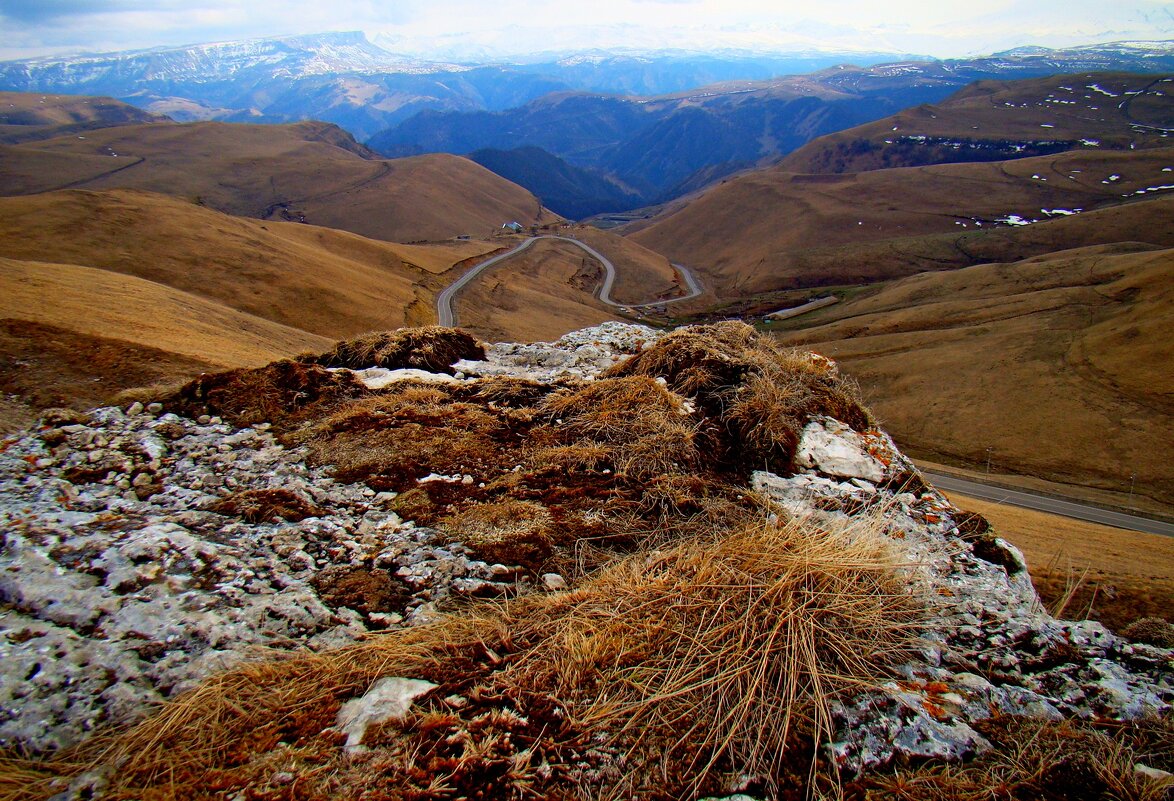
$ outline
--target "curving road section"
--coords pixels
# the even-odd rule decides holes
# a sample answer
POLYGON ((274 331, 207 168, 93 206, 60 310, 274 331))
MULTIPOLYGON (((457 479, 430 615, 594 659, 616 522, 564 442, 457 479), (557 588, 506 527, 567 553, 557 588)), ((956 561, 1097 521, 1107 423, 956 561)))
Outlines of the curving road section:
POLYGON ((696 297, 703 292, 703 287, 693 274, 683 265, 675 264, 671 265, 679 271, 689 290, 688 294, 668 300, 661 300, 638 304, 625 304, 614 301, 610 294, 617 275, 614 265, 609 259, 585 243, 576 239, 553 235, 541 235, 528 238, 516 247, 484 261, 467 272, 437 295, 437 309, 438 325, 451 326, 458 324, 453 302, 460 291, 484 271, 530 247, 534 242, 544 239, 554 239, 574 244, 586 252, 603 266, 605 273, 604 279, 594 296, 604 303, 616 307, 639 308, 683 301, 696 297))

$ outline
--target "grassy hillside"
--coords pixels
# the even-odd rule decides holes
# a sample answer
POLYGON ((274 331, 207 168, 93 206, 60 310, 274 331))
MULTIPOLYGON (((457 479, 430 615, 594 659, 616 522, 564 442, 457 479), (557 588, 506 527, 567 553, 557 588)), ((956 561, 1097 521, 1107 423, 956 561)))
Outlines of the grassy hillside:
POLYGON ((1133 152, 1076 152, 997 163, 939 165, 841 175, 803 175, 775 168, 741 175, 624 229, 635 241, 699 271, 719 297, 734 298, 781 289, 863 283, 924 271, 1040 254, 1078 245, 1132 240, 1174 245, 1174 226, 1166 206, 1162 213, 1136 202, 1161 195, 1174 185, 1174 147, 1133 152), (1113 234, 1104 234, 1087 213, 1123 204, 1128 211, 1115 218, 1113 234), (1022 227, 1013 223, 1052 220, 1022 227))
POLYGON ((1174 322, 1174 250, 1136 244, 1085 248, 1007 264, 980 265, 950 272, 921 274, 868 290, 855 298, 789 321, 780 336, 786 343, 810 347, 840 361, 845 371, 859 380, 874 411, 899 442, 911 452, 937 461, 984 465, 989 455, 995 469, 1034 475, 1054 481, 1117 491, 1124 498, 1135 475, 1135 493, 1163 504, 1174 503, 1174 471, 1160 443, 1174 441, 1174 379, 1169 369, 1174 353, 1168 333, 1174 322))
POLYGON ((6 148, 0 168, 0 194, 12 195, 66 188, 108 189, 129 188, 173 194, 228 213, 264 219, 293 220, 350 231, 370 238, 405 242, 444 239, 463 234, 487 235, 511 219, 527 224, 555 219, 532 194, 462 157, 435 155, 396 160, 378 159, 335 126, 308 122, 281 126, 210 123, 126 126, 90 132, 83 139, 70 136, 6 148))
POLYGON ((158 123, 171 122, 167 117, 150 113, 109 97, 96 97, 14 92, 0 92, 0 143, 15 143, 71 134, 80 134, 97 128, 142 123, 158 123))
POLYGON ((253 220, 231 216, 163 195, 127 190, 100 192, 72 190, 31 196, 0 198, 0 322, 0 367, 10 420, 27 420, 29 409, 72 403, 90 405, 107 400, 118 390, 153 382, 187 378, 207 368, 257 364, 322 346, 342 336, 434 321, 433 293, 452 279, 445 272, 494 248, 484 242, 453 242, 436 245, 391 245, 345 232, 294 223, 253 220))
POLYGON ((0 198, 0 255, 16 259, 78 264, 126 274, 191 293, 242 312, 333 338, 429 320, 430 289, 448 282, 435 271, 488 250, 484 243, 466 242, 411 247, 378 242, 344 232, 291 223, 261 222, 227 215, 162 195, 131 191, 93 192, 75 190, 23 197, 0 198), (415 318, 409 308, 418 301, 424 306, 415 318))
POLYGON ((257 365, 329 344, 329 339, 252 315, 190 293, 140 278, 94 267, 0 257, 0 389, 5 403, 0 407, 0 432, 29 424, 39 410, 51 406, 89 406, 109 402, 122 390, 157 383, 187 380, 203 371, 241 365, 257 365))
POLYGON ((1127 149, 1168 146, 1174 127, 1174 77, 1120 73, 1086 73, 1011 81, 978 81, 938 104, 914 106, 887 118, 815 139, 779 162, 782 169, 799 173, 840 173, 951 162, 992 161, 1046 154, 1073 149, 1127 149))

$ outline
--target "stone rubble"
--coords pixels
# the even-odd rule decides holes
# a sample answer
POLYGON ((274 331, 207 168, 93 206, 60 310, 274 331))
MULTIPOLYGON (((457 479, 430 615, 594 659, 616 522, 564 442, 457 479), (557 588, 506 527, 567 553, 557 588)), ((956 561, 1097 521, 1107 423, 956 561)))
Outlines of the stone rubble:
POLYGON ((355 641, 368 631, 426 621, 447 597, 516 592, 516 570, 473 560, 461 545, 439 546, 437 532, 405 522, 383 507, 394 495, 333 481, 324 470, 307 468, 302 450, 283 448, 263 426, 236 430, 219 421, 198 422, 131 406, 132 415, 113 408, 95 410, 87 421, 46 427, 0 446, 0 602, 0 744, 46 751, 68 745, 105 720, 126 720, 210 674, 272 649, 336 647, 355 641), (404 591, 401 607, 362 614, 345 606, 330 606, 312 580, 327 570, 368 571, 385 570, 404 591), (232 493, 276 488, 291 491, 321 512, 298 521, 274 520, 253 523, 213 510, 232 493))
POLYGON ((900 668, 901 679, 833 707, 839 730, 830 750, 843 770, 852 773, 900 758, 964 759, 992 747, 970 724, 999 712, 1051 719, 1107 717, 1128 720, 1169 711, 1174 703, 1174 672, 1170 650, 1124 641, 1096 622, 1053 620, 1039 604, 1021 553, 1012 544, 988 533, 967 533, 966 518, 941 493, 920 481, 915 467, 881 431, 858 434, 834 419, 820 418, 805 427, 797 453, 795 476, 784 477, 761 471, 752 474, 752 488, 767 495, 782 512, 819 521, 878 520, 903 556, 912 588, 932 601, 918 660, 900 668))
MULTIPOLYGON (((564 589, 564 577, 549 573, 532 582, 518 567, 477 562, 461 544, 440 545, 439 533, 400 519, 386 508, 394 494, 336 482, 323 470, 306 467, 303 450, 282 447, 264 425, 237 430, 213 417, 190 420, 138 403, 74 417, 49 415, 39 428, 0 444, 0 745, 43 752, 69 745, 103 722, 128 720, 214 672, 275 649, 323 649, 353 642, 370 631, 431 621, 448 598, 564 589), (218 510, 243 492, 286 491, 313 514, 254 522, 218 510), (397 602, 385 608, 350 608, 325 579, 377 575, 397 602)), ((991 746, 970 724, 1000 711, 1050 718, 1108 716, 1126 719, 1169 710, 1174 701, 1171 651, 1125 642, 1096 623, 1055 621, 1041 608, 1017 548, 981 529, 929 485, 882 431, 858 433, 831 418, 818 418, 804 428, 792 476, 754 472, 750 486, 770 499, 778 513, 821 521, 878 521, 903 555, 911 588, 934 601, 920 651, 887 686, 836 705, 837 735, 829 750, 847 773, 902 757, 962 758, 991 746)), ((512 374, 546 382, 595 378, 605 368, 653 343, 661 334, 642 326, 608 323, 547 343, 490 345, 486 360, 457 362, 455 381, 512 374)), ((473 478, 432 474, 421 480, 468 484, 473 478)), ((373 383, 390 376, 362 370, 373 383)))

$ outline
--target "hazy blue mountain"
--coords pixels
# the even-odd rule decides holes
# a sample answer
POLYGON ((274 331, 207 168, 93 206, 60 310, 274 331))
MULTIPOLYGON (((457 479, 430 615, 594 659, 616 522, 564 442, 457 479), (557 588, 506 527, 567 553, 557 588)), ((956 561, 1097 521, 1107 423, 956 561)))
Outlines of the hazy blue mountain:
MULTIPOLYGON (((980 58, 942 61, 906 61, 863 67, 841 65, 810 74, 759 81, 728 81, 688 91, 649 97, 629 97, 598 93, 556 93, 508 110, 467 112, 427 110, 369 139, 370 148, 390 156, 439 151, 466 154, 482 149, 511 150, 534 146, 634 190, 634 206, 667 200, 737 170, 774 161, 818 137, 879 119, 911 106, 941 101, 966 85, 981 79, 1019 79, 1071 72, 1116 70, 1153 73, 1174 71, 1174 42, 1108 44, 1060 50, 1025 48, 980 58)), ((584 62, 593 69, 606 62, 596 59, 584 62)), ((541 188, 520 182, 544 198, 541 188)))
MULTIPOLYGON (((848 57, 837 54, 698 54, 673 51, 643 54, 578 54, 524 63, 458 63, 429 61, 398 55, 372 43, 360 32, 300 36, 122 52, 0 62, 0 90, 113 96, 136 106, 180 120, 216 120, 278 123, 312 119, 334 122, 363 140, 424 110, 491 111, 517 107, 550 92, 574 90, 628 94, 662 94, 729 79, 760 79, 842 62, 848 57)), ((869 64, 894 58, 894 54, 857 54, 856 62, 869 64)))
POLYGON ((541 198, 544 205, 559 214, 572 219, 580 219, 601 213, 630 209, 642 199, 638 194, 625 190, 594 171, 574 166, 538 147, 529 146, 512 150, 483 149, 469 153, 469 158, 497 174, 530 190, 541 198))

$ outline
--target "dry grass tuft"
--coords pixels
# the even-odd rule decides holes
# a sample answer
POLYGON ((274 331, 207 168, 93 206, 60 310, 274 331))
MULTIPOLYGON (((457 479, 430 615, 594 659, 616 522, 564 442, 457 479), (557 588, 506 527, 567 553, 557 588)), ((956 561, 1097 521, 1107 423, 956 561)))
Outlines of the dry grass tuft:
POLYGON ((516 449, 519 436, 515 429, 528 423, 528 415, 516 410, 456 401, 448 388, 403 383, 391 391, 352 403, 290 436, 292 442, 310 445, 310 457, 318 463, 334 465, 337 478, 347 481, 364 481, 378 489, 406 490, 415 486, 416 480, 431 473, 493 476, 503 471, 516 449))
POLYGON ((204 414, 223 416, 236 425, 244 426, 267 421, 279 427, 292 426, 299 420, 317 416, 347 400, 368 394, 367 389, 348 372, 331 372, 319 366, 284 360, 256 369, 239 369, 213 374, 203 374, 163 401, 168 409, 194 418, 204 414))
POLYGON ((681 397, 670 392, 651 378, 642 376, 597 380, 578 389, 560 391, 549 396, 539 410, 548 424, 532 433, 531 440, 541 449, 564 446, 607 449, 607 461, 620 476, 633 481, 646 481, 665 474, 691 473, 701 469, 702 459, 698 439, 698 423, 681 397))
POLYGON ((1137 642, 1165 648, 1174 648, 1174 625, 1164 619, 1156 617, 1147 617, 1135 621, 1121 630, 1121 635, 1133 642, 1137 642))
POLYGON ((523 687, 552 687, 554 696, 569 702, 578 723, 589 731, 613 733, 639 759, 614 795, 676 782, 668 798, 703 787, 723 770, 735 770, 776 783, 801 736, 821 741, 830 731, 829 702, 876 679, 889 662, 907 654, 919 616, 885 540, 869 527, 830 531, 795 523, 782 527, 760 523, 719 539, 699 538, 625 559, 579 590, 554 602, 540 625, 544 646, 520 657, 512 668, 523 687))
POLYGON ((231 494, 209 510, 221 514, 238 516, 250 523, 272 522, 275 518, 291 522, 295 522, 322 514, 322 510, 302 496, 290 490, 280 488, 247 490, 231 494))
POLYGON ((362 369, 375 366, 392 369, 413 368, 437 372, 452 373, 451 365, 462 359, 485 359, 484 347, 469 333, 463 330, 438 326, 426 326, 383 332, 375 332, 337 343, 334 349, 313 359, 324 366, 362 369))
POLYGON ((553 555, 555 542, 553 520, 550 511, 540 504, 529 501, 509 499, 500 501, 473 504, 441 520, 438 525, 446 531, 452 540, 461 542, 470 547, 479 558, 487 562, 522 566, 538 571, 553 555))
POLYGON ((867 778, 855 783, 860 796, 879 801, 988 801, 992 799, 1038 799, 1044 801, 1164 801, 1174 787, 1174 781, 1150 779, 1133 770, 1136 762, 1167 771, 1174 767, 1174 730, 1170 719, 1119 724, 1100 730, 1092 723, 1071 721, 1053 722, 1007 715, 980 722, 975 726, 995 747, 967 765, 934 765, 912 770, 902 770, 893 775, 867 778))
POLYGON ((461 387, 462 399, 519 408, 535 407, 551 390, 549 386, 529 379, 507 376, 485 378, 475 383, 469 391, 461 387))
MULTIPOLYGON (((440 799, 462 795, 501 798, 677 798, 721 790, 733 771, 755 774, 767 785, 806 780, 812 746, 829 732, 828 703, 839 695, 873 683, 912 645, 919 614, 882 536, 866 525, 829 531, 794 522, 786 526, 758 524, 719 538, 690 539, 660 551, 629 556, 567 594, 525 597, 500 608, 470 612, 328 654, 302 654, 217 675, 121 736, 97 739, 59 763, 59 770, 76 771, 83 760, 119 765, 111 797, 202 798, 244 795, 259 797, 277 770, 295 772, 300 800, 339 797, 440 799), (331 727, 342 701, 361 694, 381 676, 419 676, 441 685, 404 724, 383 726, 368 737, 369 755, 348 757, 331 727)), ((491 524, 505 509, 484 511, 491 524)), ((540 510, 520 510, 540 519, 540 510)))
POLYGON ((861 403, 855 385, 843 377, 828 362, 805 352, 783 349, 742 322, 725 322, 684 328, 667 335, 650 348, 613 367, 607 374, 613 376, 645 375, 663 378, 672 390, 695 401, 712 418, 720 421, 724 459, 742 469, 788 470, 803 427, 814 416, 829 415, 862 432, 874 423, 861 403))

